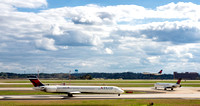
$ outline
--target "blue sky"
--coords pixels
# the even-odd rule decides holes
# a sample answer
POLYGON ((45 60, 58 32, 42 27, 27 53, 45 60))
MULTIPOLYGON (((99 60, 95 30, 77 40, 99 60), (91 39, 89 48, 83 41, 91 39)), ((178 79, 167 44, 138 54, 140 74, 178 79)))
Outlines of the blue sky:
MULTIPOLYGON (((73 7, 76 6, 81 6, 89 4, 94 4, 102 6, 119 5, 137 5, 142 6, 146 8, 154 8, 158 6, 167 4, 173 2, 175 3, 180 2, 180 0, 161 0, 163 1, 159 0, 57 0, 59 1, 51 0, 47 0, 48 4, 48 8, 55 8, 67 6, 73 7)), ((182 3, 183 2, 192 2, 198 4, 200 3, 196 0, 181 0, 182 3)))
POLYGON ((174 71, 181 72, 199 72, 200 68, 200 25, 200 2, 193 0, 188 1, 188 0, 181 1, 175 0, 166 0, 162 1, 158 0, 128 0, 124 1, 120 0, 57 0, 21 0, 13 1, 1 0, 0 3, 0 57, 0 72, 31 73, 36 73, 38 69, 42 72, 49 73, 67 72, 77 69, 81 72, 134 72, 138 73, 143 72, 156 72, 162 68, 166 74, 173 73, 174 71))

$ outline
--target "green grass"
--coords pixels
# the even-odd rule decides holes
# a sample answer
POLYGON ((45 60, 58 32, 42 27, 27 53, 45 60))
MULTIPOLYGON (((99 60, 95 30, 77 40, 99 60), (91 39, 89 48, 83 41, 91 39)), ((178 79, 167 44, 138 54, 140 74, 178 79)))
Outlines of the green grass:
POLYGON ((33 85, 31 84, 19 85, 15 85, 9 84, 11 85, 5 84, 6 85, 1 84, 0 87, 33 87, 33 85))
POLYGON ((200 84, 181 84, 182 87, 200 87, 200 84))
MULTIPOLYGON (((118 84, 105 84, 107 85, 103 84, 89 84, 85 85, 84 83, 84 85, 80 84, 79 85, 73 84, 69 84, 72 86, 110 86, 125 87, 152 87, 155 85, 151 84, 140 84, 142 85, 138 84, 120 84, 122 85, 118 84)), ((32 85, 0 85, 1 88, 5 88, 12 87, 10 88, 15 87, 30 87, 30 88, 34 86, 32 85)), ((183 88, 184 87, 200 87, 200 84, 181 84, 183 88)))
MULTIPOLYGON (((153 87, 153 84, 146 84, 148 85, 144 84, 140 85, 141 84, 77 84, 79 85, 75 84, 70 84, 70 86, 111 86, 126 87, 153 87)), ((4 88, 7 87, 5 88, 10 87, 33 87, 33 85, 11 85, 13 84, 9 85, 5 84, 7 85, 0 85, 0 87, 4 88)))
MULTIPOLYGON (((70 86, 111 86, 126 87, 152 87, 155 85, 153 84, 138 84, 140 83, 136 84, 122 84, 116 83, 108 84, 110 83, 105 84, 104 82, 104 84, 100 83, 94 84, 86 83, 88 84, 81 84, 71 83, 70 86)), ((7 87, 5 88, 10 87, 33 87, 33 85, 31 84, 25 84, 21 85, 11 84, 7 85, 9 84, 1 84, 0 87, 4 88, 7 87)), ((182 85, 182 87, 200 87, 200 84, 189 84, 185 83, 180 85, 182 85)), ((52 85, 59 85, 57 84, 49 84, 52 85)), ((68 85, 70 85, 66 83, 66 87, 68 85)))
POLYGON ((49 93, 40 91, 36 91, 32 90, 34 91, 0 91, 0 95, 49 95, 56 94, 54 95, 64 94, 62 93, 49 93))
POLYGON ((12 100, 6 101, 1 101, 0 104, 2 106, 20 106, 18 105, 28 106, 32 105, 39 106, 149 106, 147 105, 153 102, 154 104, 154 106, 196 106, 200 105, 200 100, 196 100, 178 99, 115 99, 113 100, 34 100, 16 101, 12 100))
MULTIPOLYGON (((154 83, 158 82, 167 83, 175 83, 178 81, 176 80, 69 80, 71 81, 67 80, 41 80, 41 82, 46 83, 64 83, 62 82, 70 83, 68 82, 73 83, 154 83)), ((31 82, 27 79, 21 80, 16 80, 11 79, 7 80, 0 80, 0 83, 29 83, 31 82)), ((180 83, 200 83, 200 80, 184 80, 180 83)))
MULTIPOLYGON (((153 87, 155 82, 170 83, 174 83, 177 81, 175 80, 70 80, 72 81, 66 80, 41 80, 42 83, 47 84, 54 85, 58 85, 65 82, 68 86, 70 82, 70 85, 81 86, 110 86, 127 87, 153 87)), ((8 84, 0 84, 0 87, 33 87, 30 81, 26 79, 24 80, 16 80, 11 79, 7 80, 0 80, 0 83, 30 83, 28 84, 18 85, 12 84, 6 85, 8 84)), ((182 86, 185 87, 200 87, 200 80, 186 80, 188 81, 183 80, 181 83, 182 86)))

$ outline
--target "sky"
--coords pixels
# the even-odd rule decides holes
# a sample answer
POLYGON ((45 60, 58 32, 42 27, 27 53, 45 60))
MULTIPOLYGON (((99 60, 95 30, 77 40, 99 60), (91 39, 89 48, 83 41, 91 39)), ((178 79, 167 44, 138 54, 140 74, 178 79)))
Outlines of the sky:
POLYGON ((164 74, 172 74, 174 71, 179 72, 196 72, 200 73, 200 1, 194 0, 120 0, 0 0, 0 72, 29 73, 35 73, 39 70, 44 73, 68 73, 69 71, 74 72, 75 69, 78 69, 80 73, 91 72, 104 72, 108 73, 127 72, 133 72, 137 73, 146 72, 157 72, 162 69, 164 74))

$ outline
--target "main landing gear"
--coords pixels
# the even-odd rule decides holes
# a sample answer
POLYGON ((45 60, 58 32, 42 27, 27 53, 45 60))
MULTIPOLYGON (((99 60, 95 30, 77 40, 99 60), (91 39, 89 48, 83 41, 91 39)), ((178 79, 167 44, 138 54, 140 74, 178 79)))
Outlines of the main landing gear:
POLYGON ((120 94, 117 95, 120 96, 120 94))
POLYGON ((68 97, 73 97, 73 94, 68 93, 68 97))
MULTIPOLYGON (((167 90, 167 88, 164 88, 164 90, 167 90)), ((170 89, 173 90, 173 88, 170 89)))

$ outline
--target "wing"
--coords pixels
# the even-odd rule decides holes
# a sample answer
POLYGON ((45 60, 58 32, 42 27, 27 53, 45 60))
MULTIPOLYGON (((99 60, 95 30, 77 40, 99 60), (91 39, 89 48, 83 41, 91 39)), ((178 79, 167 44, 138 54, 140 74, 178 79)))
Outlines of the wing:
POLYGON ((72 94, 78 94, 82 92, 79 91, 73 91, 68 93, 72 94))

